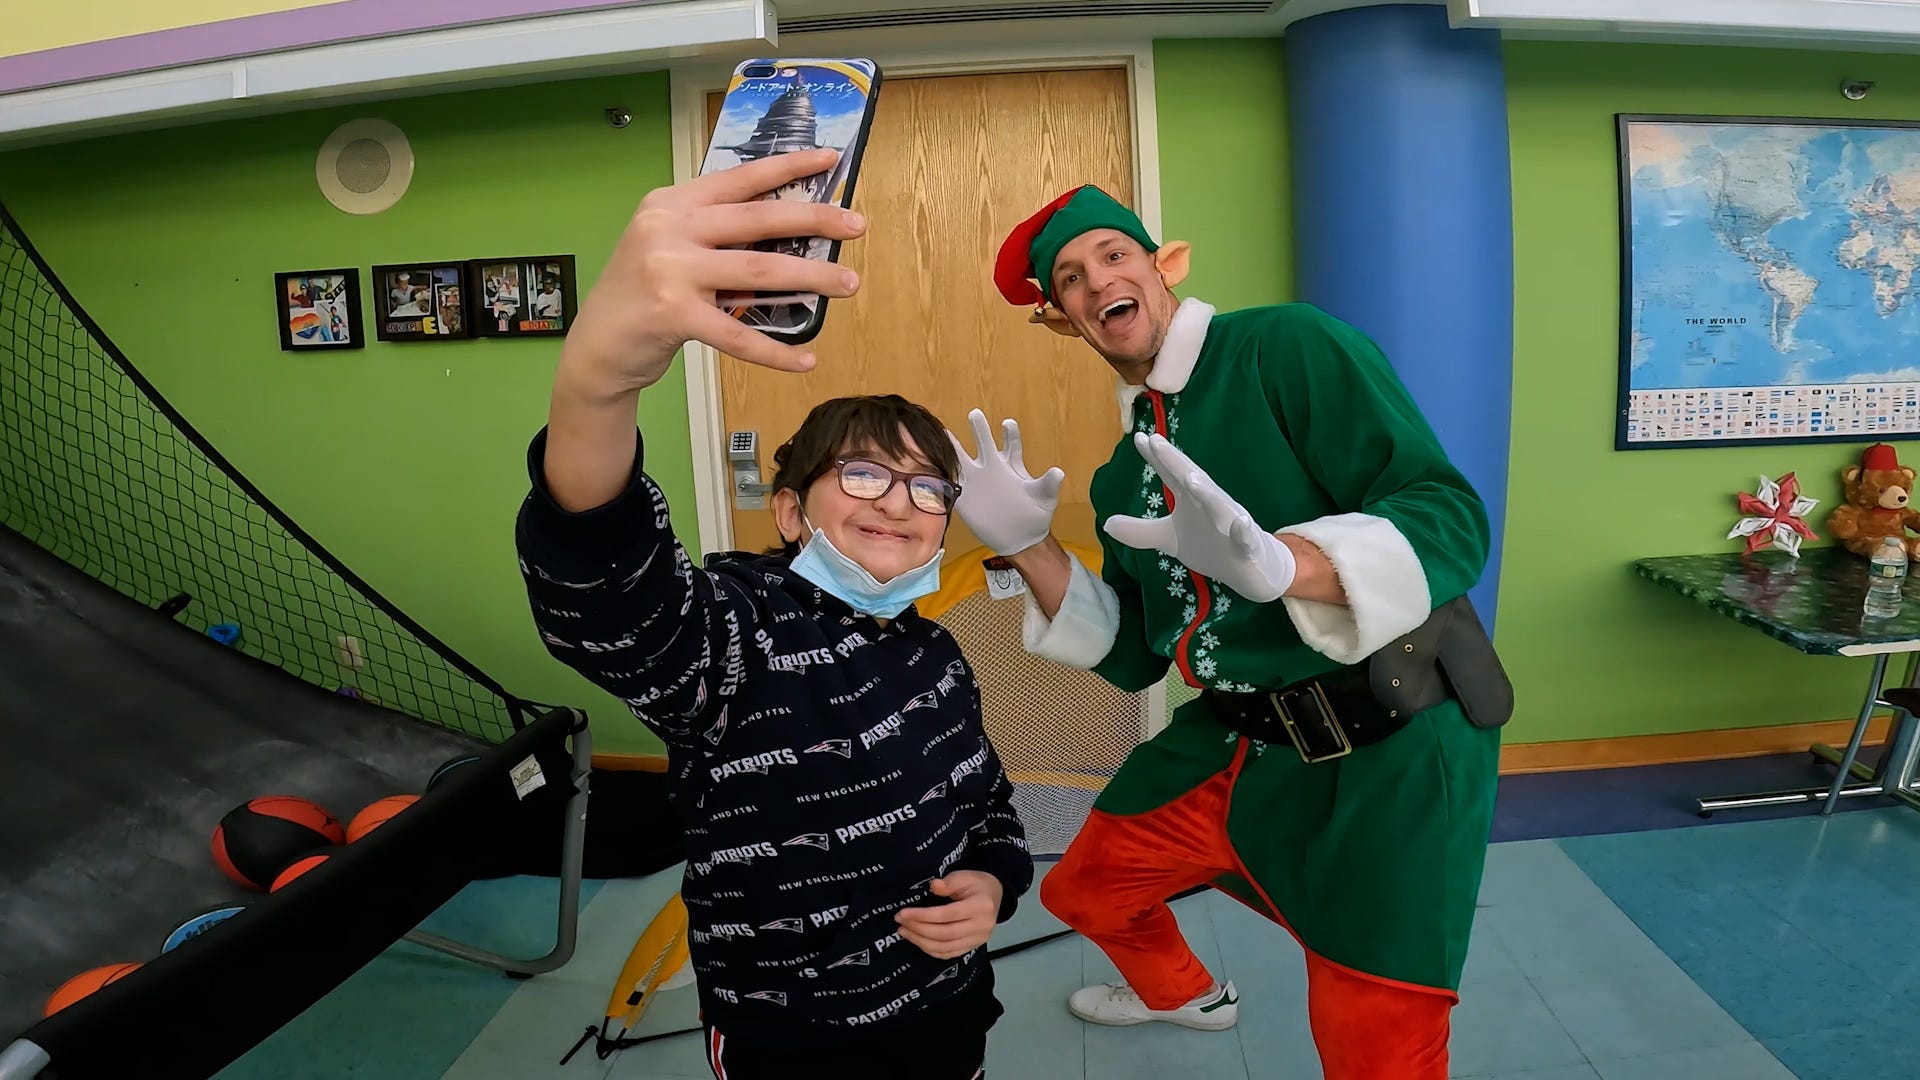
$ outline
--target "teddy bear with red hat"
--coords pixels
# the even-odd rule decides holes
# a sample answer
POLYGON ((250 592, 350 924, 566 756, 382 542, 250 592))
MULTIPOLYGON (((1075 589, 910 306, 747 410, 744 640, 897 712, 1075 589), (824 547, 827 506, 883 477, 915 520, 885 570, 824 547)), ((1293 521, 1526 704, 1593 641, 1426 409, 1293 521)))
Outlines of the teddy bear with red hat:
POLYGON ((1912 507, 1916 470, 1900 465, 1894 447, 1883 443, 1867 448, 1859 465, 1848 465, 1842 472, 1844 498, 1828 518, 1828 531, 1850 551, 1869 558, 1886 536, 1898 537, 1906 544, 1910 557, 1920 557, 1920 537, 1907 535, 1909 528, 1920 533, 1920 512, 1912 507))

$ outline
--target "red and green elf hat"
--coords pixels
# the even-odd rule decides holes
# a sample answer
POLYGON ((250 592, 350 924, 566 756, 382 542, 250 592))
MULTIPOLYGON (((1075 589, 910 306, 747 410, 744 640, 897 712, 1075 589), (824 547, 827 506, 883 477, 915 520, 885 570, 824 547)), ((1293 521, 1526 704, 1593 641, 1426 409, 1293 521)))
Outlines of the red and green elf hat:
POLYGON ((1041 307, 1052 301, 1051 271, 1061 249, 1074 238, 1093 229, 1109 228, 1122 232, 1142 244, 1151 253, 1159 248, 1138 217, 1129 209, 1091 183, 1069 190, 1011 230, 997 254, 993 275, 994 284, 1011 305, 1041 307))

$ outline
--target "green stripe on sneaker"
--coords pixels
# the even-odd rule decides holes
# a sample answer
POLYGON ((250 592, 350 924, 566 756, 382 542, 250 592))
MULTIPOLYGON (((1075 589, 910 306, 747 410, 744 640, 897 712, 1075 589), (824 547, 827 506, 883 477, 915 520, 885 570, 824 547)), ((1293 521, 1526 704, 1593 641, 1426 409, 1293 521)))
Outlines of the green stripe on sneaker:
POLYGON ((1200 1012, 1209 1013, 1224 1006, 1237 1004, 1237 999, 1224 989, 1219 998, 1212 1003, 1198 1007, 1200 1012))

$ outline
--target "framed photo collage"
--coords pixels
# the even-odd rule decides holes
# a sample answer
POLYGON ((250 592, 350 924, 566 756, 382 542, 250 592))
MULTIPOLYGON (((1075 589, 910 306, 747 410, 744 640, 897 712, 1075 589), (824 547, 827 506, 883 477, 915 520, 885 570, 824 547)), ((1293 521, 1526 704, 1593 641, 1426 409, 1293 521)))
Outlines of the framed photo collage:
MULTIPOLYGON (((434 342, 486 337, 564 337, 576 317, 578 298, 573 255, 543 255, 373 265, 370 272, 374 339, 393 342, 434 342)), ((293 352, 356 349, 364 346, 362 285, 357 267, 275 273, 275 288, 281 350, 293 352)))

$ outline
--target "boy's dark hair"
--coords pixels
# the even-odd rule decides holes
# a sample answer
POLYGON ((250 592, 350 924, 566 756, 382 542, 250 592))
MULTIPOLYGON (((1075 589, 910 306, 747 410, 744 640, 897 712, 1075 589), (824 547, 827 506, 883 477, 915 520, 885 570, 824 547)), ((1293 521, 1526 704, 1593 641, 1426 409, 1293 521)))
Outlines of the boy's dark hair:
MULTIPOLYGON (((789 488, 800 494, 829 470, 843 453, 872 450, 902 461, 925 459, 943 478, 957 483, 960 464, 942 423, 923 407, 894 394, 835 398, 815 406, 791 438, 772 455, 776 470, 769 489, 774 492, 789 488)), ((798 542, 788 541, 771 553, 794 555, 800 550, 798 542)))

